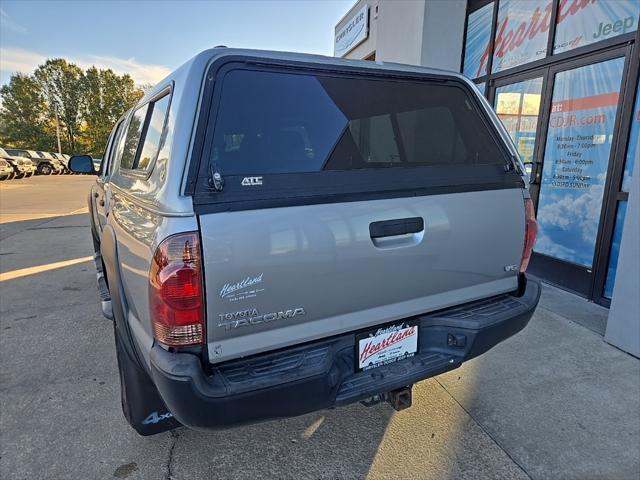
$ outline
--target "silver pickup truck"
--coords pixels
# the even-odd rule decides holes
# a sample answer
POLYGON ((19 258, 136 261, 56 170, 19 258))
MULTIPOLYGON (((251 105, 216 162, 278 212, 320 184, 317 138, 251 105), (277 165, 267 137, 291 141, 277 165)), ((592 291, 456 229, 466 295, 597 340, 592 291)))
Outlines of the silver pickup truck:
POLYGON ((360 401, 367 405, 387 400, 396 410, 410 406, 412 384, 455 368, 524 328, 539 301, 540 285, 525 276, 537 228, 524 169, 505 130, 473 84, 459 74, 420 67, 285 53, 216 48, 200 53, 154 87, 114 127, 97 173, 89 156, 75 156, 69 161, 72 171, 98 175, 88 197, 103 313, 113 320, 124 415, 139 434, 148 435, 183 425, 197 429, 213 429, 310 412, 360 401))

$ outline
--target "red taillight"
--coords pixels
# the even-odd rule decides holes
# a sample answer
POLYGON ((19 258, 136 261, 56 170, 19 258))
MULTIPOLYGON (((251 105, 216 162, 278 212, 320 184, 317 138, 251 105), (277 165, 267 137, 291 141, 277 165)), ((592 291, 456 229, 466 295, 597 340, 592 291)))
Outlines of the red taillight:
POLYGON ((198 237, 197 233, 190 232, 173 236, 166 239, 156 248, 149 274, 149 298, 150 314, 155 338, 167 346, 178 346, 201 344, 204 340, 204 310, 201 261, 198 237))
POLYGON ((523 251, 519 270, 522 274, 525 272, 528 266, 537 234, 537 223, 535 217, 534 207, 531 199, 527 198, 525 201, 525 235, 523 251))

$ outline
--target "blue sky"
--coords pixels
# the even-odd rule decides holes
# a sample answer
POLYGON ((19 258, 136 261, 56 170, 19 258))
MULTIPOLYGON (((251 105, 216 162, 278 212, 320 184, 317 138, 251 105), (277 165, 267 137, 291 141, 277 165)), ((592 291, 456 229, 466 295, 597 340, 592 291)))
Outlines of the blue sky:
POLYGON ((0 82, 5 85, 14 71, 29 73, 47 58, 63 57, 84 67, 94 64, 99 67, 110 68, 119 73, 129 72, 138 83, 158 81, 167 73, 200 51, 215 45, 305 52, 333 55, 333 27, 355 2, 354 0, 218 1, 139 0, 67 1, 3 0, 0 4, 0 82))

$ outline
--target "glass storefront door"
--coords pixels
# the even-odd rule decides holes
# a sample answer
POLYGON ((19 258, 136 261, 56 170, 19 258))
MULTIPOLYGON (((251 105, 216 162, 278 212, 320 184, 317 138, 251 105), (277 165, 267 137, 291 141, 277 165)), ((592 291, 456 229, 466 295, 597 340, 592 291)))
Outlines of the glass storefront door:
POLYGON ((536 253, 582 268, 586 276, 591 274, 607 175, 611 153, 625 58, 620 57, 555 73, 543 159, 543 167, 538 200, 537 216, 539 227, 538 238, 534 249, 536 253))
POLYGON ((467 0, 466 26, 460 70, 480 87, 486 86, 486 95, 511 137, 530 176, 530 193, 535 205, 540 229, 528 272, 549 282, 580 294, 608 307, 613 291, 619 247, 627 205, 629 176, 638 153, 639 89, 640 53, 640 0, 467 0))
POLYGON ((534 150, 540 110, 543 82, 543 77, 536 77, 530 79, 497 87, 495 90, 494 107, 498 116, 513 140, 520 155, 522 161, 528 164, 534 161, 534 150))

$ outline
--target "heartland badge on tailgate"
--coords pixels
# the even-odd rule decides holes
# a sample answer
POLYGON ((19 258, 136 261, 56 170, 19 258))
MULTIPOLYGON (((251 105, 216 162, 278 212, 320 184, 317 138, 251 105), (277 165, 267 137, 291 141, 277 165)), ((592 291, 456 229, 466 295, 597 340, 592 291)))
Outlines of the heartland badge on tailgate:
POLYGON ((402 323, 383 328, 358 337, 358 368, 366 370, 397 361, 413 356, 417 352, 418 330, 417 324, 402 323))

